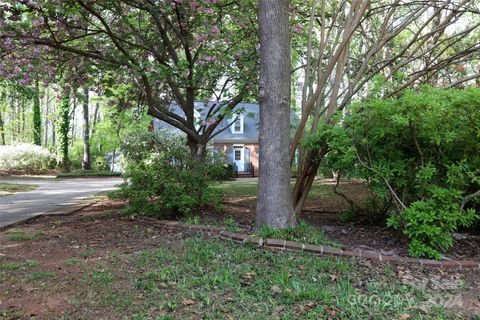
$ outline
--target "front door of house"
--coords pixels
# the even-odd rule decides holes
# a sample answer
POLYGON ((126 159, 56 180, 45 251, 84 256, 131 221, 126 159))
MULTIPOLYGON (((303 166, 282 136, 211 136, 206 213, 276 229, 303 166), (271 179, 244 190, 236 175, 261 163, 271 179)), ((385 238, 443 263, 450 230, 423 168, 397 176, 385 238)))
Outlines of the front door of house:
POLYGON ((234 162, 237 167, 238 172, 243 172, 244 170, 244 147, 242 146, 234 146, 234 162))

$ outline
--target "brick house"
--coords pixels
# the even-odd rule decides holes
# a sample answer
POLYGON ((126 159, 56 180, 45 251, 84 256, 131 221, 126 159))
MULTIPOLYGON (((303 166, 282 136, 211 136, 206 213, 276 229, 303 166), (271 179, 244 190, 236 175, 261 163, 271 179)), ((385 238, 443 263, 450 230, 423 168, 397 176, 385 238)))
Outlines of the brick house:
POLYGON ((237 105, 236 109, 241 111, 234 117, 230 119, 225 119, 219 124, 218 128, 222 128, 227 125, 231 124, 229 128, 215 136, 211 141, 214 149, 223 153, 227 156, 228 162, 234 164, 239 175, 250 175, 257 176, 259 164, 259 136, 258 132, 259 118, 259 108, 258 104, 250 103, 241 103, 237 105))
MULTIPOLYGON (((242 102, 237 105, 234 110, 234 116, 230 118, 226 118, 218 125, 213 137, 210 142, 210 147, 219 152, 225 155, 229 163, 233 163, 239 176, 257 176, 259 165, 259 105, 255 103, 248 103, 242 102), (219 129, 229 127, 218 134, 219 129)), ((203 102, 195 102, 195 115, 200 124, 210 106, 206 108, 203 102)), ((157 119, 154 119, 154 128, 167 128, 173 132, 181 134, 181 131, 157 119)), ((177 105, 173 104, 169 109, 183 116, 183 112, 177 105)), ((292 112, 292 123, 297 122, 296 114, 292 112)))

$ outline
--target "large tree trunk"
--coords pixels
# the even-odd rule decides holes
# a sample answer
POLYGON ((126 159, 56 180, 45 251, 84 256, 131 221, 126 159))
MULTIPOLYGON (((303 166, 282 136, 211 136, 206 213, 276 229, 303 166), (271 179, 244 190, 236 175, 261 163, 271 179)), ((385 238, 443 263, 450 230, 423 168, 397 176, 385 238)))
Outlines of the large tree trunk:
POLYGON ((257 228, 263 225, 268 225, 274 228, 284 228, 297 225, 290 197, 289 131, 290 127, 291 75, 291 64, 289 18, 288 8, 290 0, 260 0, 259 20, 260 32, 260 83, 259 92, 260 114, 260 136, 259 182, 256 223, 257 228))
POLYGON ((187 136, 187 145, 190 151, 193 160, 200 163, 204 163, 206 160, 206 156, 207 150, 206 145, 207 147, 207 143, 202 141, 196 141, 192 138, 189 136, 187 136))
POLYGON ((84 148, 82 166, 82 170, 90 170, 91 168, 90 150, 89 139, 90 128, 89 127, 89 88, 85 86, 84 91, 83 117, 84 124, 83 129, 83 140, 84 148))
POLYGON ((45 129, 44 134, 44 143, 47 148, 48 144, 48 135, 49 117, 49 89, 48 85, 45 89, 45 110, 44 125, 45 129))

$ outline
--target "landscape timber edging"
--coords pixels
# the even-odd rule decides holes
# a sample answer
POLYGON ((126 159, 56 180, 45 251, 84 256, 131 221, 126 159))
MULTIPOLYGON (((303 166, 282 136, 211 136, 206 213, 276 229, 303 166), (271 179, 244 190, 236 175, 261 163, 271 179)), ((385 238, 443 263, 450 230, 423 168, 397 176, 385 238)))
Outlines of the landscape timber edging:
POLYGON ((245 244, 250 244, 276 251, 303 251, 320 256, 353 257, 366 259, 381 263, 421 265, 427 268, 444 269, 480 269, 480 261, 466 260, 437 260, 403 257, 395 255, 384 255, 376 251, 356 249, 349 250, 345 250, 328 246, 308 244, 280 239, 264 238, 254 235, 249 234, 232 232, 220 227, 205 225, 189 224, 178 221, 166 220, 160 220, 142 217, 136 219, 150 225, 156 227, 164 228, 171 231, 184 231, 209 236, 216 237, 236 243, 245 244))

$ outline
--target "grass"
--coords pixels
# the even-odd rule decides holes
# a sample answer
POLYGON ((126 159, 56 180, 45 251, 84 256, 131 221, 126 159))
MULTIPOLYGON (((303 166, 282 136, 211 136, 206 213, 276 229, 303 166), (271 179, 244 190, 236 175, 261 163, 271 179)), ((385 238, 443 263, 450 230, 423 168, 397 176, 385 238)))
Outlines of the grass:
POLYGON ((4 183, 0 183, 0 197, 10 195, 19 192, 26 192, 35 190, 38 186, 37 185, 25 184, 18 184, 4 183))
MULTIPOLYGON (((258 187, 258 182, 254 181, 243 181, 228 181, 217 184, 212 187, 220 190, 224 196, 233 196, 237 197, 242 196, 256 196, 258 187)), ((326 184, 321 181, 315 181, 309 194, 309 198, 316 198, 334 195, 333 186, 326 184)), ((295 181, 293 179, 291 182, 291 188, 293 189, 295 181)), ((340 186, 338 190, 342 190, 343 186, 340 186)))
MULTIPOLYGON (((124 254, 112 253, 99 259, 86 260, 81 263, 75 258, 64 260, 65 269, 72 265, 71 269, 59 274, 46 270, 25 270, 22 265, 39 266, 33 262, 3 264, 1 270, 8 270, 8 277, 4 277, 6 288, 22 287, 26 281, 41 281, 42 285, 35 287, 48 297, 50 288, 55 288, 62 282, 67 305, 62 310, 62 319, 99 319, 107 316, 116 319, 339 319, 407 319, 404 315, 409 315, 408 319, 456 319, 454 314, 433 304, 430 299, 443 293, 416 289, 400 281, 395 272, 388 268, 357 265, 354 261, 337 258, 319 258, 307 253, 274 252, 236 245, 216 239, 191 238, 187 239, 168 237, 161 245, 145 250, 138 250, 124 254)), ((299 234, 289 235, 295 238, 299 234)))
MULTIPOLYGON (((181 248, 159 248, 132 253, 123 264, 114 265, 103 262, 96 266, 86 268, 78 290, 81 295, 76 300, 76 305, 94 314, 101 314, 101 310, 110 310, 115 318, 149 319, 154 315, 161 315, 156 319, 196 318, 201 314, 203 319, 267 319, 271 318, 290 319, 316 319, 332 317, 336 319, 396 319, 405 314, 426 319, 445 319, 452 315, 443 309, 433 309, 425 316, 418 306, 429 306, 428 295, 398 281, 387 274, 373 273, 366 279, 364 273, 369 270, 356 270, 349 261, 338 259, 320 259, 307 254, 281 254, 232 245, 218 240, 206 240, 195 238, 182 241, 181 248)), ((83 316, 78 314, 71 314, 72 318, 83 316)))
POLYGON ((27 275, 26 277, 27 281, 34 281, 52 278, 55 278, 56 274, 55 273, 50 271, 41 270, 39 271, 33 271, 28 274, 27 275))
POLYGON ((269 226, 263 226, 258 232, 258 236, 265 238, 270 238, 281 239, 289 241, 294 241, 311 244, 322 245, 326 245, 334 247, 339 247, 339 244, 333 242, 329 240, 323 231, 310 225, 303 221, 299 221, 301 222, 294 228, 278 229, 274 229, 269 226))
POLYGON ((104 170, 99 171, 97 170, 77 170, 69 172, 57 174, 57 178, 80 177, 110 177, 112 176, 117 177, 121 176, 121 173, 104 170))
POLYGON ((9 241, 19 242, 32 240, 40 238, 43 234, 41 231, 37 232, 33 235, 25 234, 22 230, 16 229, 14 229, 9 231, 9 241))

